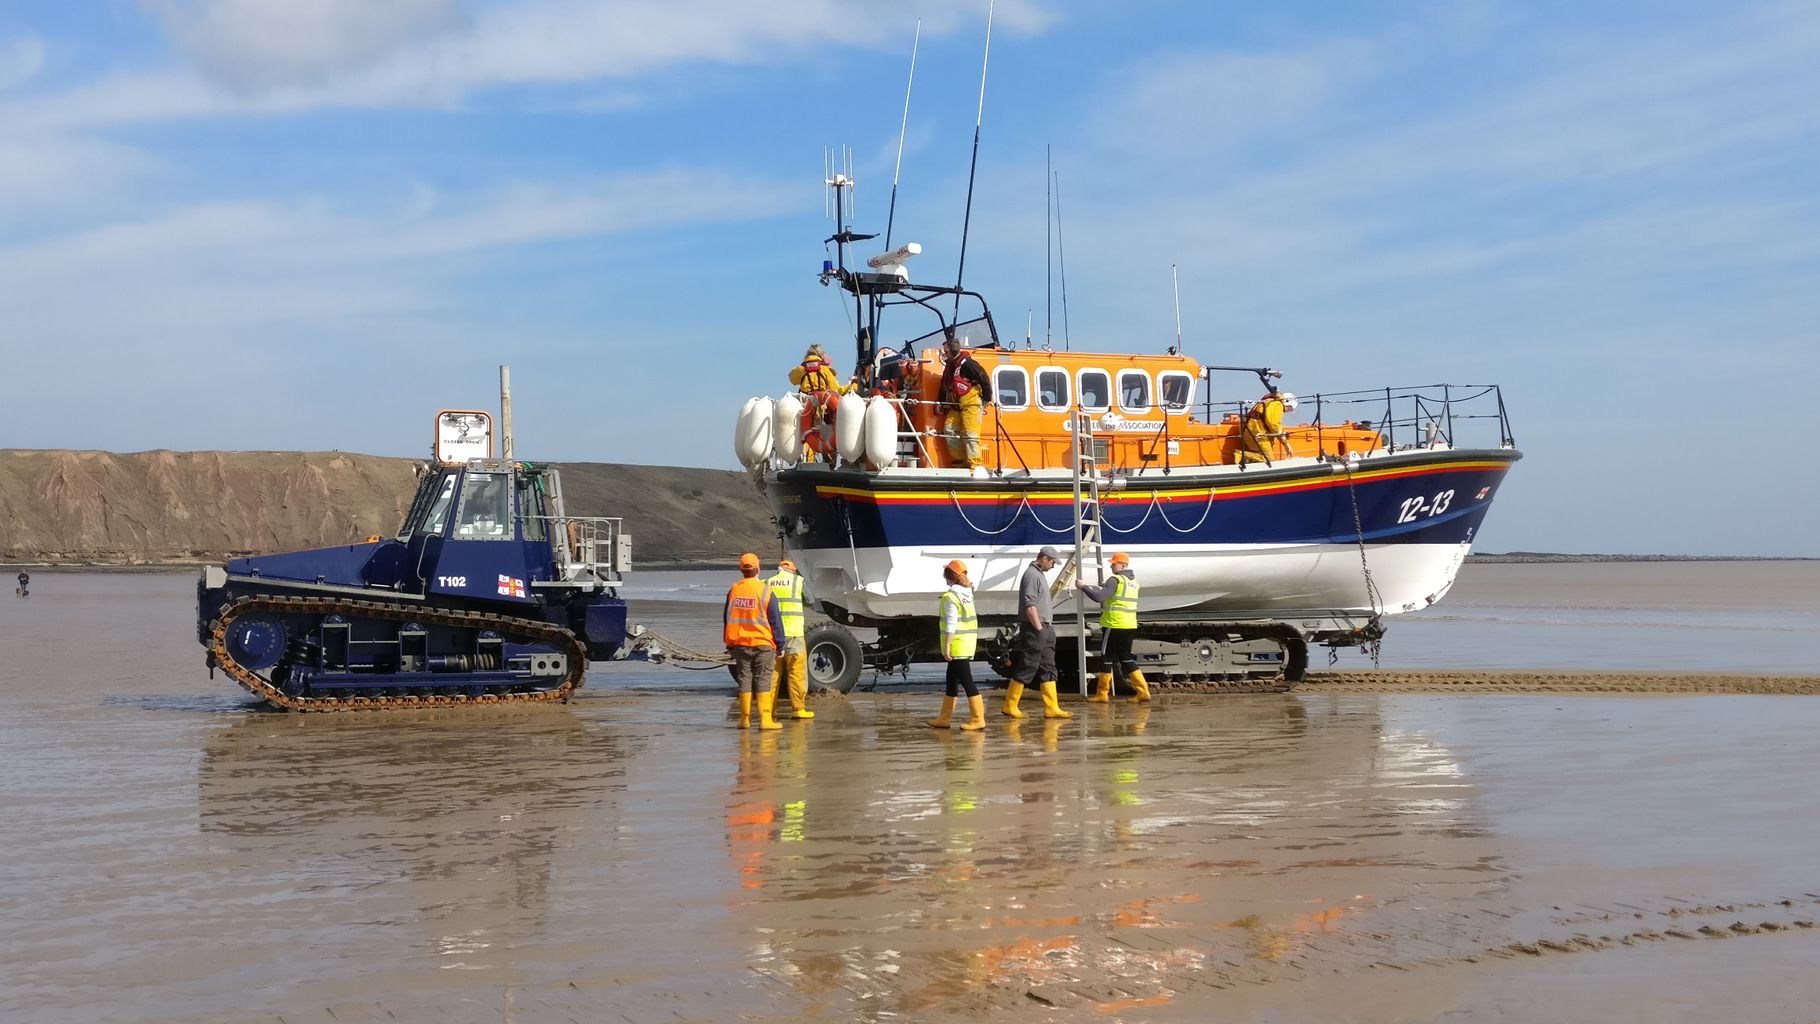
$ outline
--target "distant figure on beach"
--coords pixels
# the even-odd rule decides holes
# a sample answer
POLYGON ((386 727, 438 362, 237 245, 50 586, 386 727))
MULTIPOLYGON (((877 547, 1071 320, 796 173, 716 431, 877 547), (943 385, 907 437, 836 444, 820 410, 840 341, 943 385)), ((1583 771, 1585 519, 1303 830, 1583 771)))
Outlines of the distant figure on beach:
POLYGON ((775 730, 783 727, 773 719, 775 696, 774 670, 777 651, 784 629, 777 600, 765 580, 759 578, 760 561, 755 552, 741 554, 739 565, 743 577, 729 589, 723 616, 724 640, 734 677, 739 687, 739 728, 749 728, 754 703, 760 716, 760 730, 775 730))
POLYGON ((948 586, 938 599, 940 645, 943 658, 947 665, 946 694, 938 717, 927 723, 933 728, 948 729, 959 697, 964 688, 970 711, 970 720, 959 727, 964 731, 977 731, 985 728, 984 701, 971 675, 971 664, 977 649, 977 618, 972 587, 965 564, 955 559, 943 567, 944 579, 948 586))
POLYGON ((18 585, 15 592, 19 596, 29 596, 29 592, 30 576, 28 572, 22 571, 17 575, 18 585))

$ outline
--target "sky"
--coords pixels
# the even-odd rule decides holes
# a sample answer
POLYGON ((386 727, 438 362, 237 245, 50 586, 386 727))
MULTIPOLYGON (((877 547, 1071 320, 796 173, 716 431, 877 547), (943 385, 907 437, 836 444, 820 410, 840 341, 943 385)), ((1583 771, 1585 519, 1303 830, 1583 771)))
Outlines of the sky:
MULTIPOLYGON (((496 406, 499 364, 510 364, 519 457, 733 468, 732 425, 746 396, 780 392, 807 342, 827 343, 844 371, 853 358, 840 293, 815 281, 824 254, 823 147, 853 147, 858 228, 881 231, 892 190, 913 36, 922 25, 898 186, 895 239, 920 241, 919 279, 953 280, 979 96, 986 0, 95 0, 14 0, 0 7, 0 367, 8 383, 0 446, 15 448, 328 450, 426 456, 436 408, 496 406)), ((987 294, 1004 334, 1050 333, 1075 347, 1160 352, 1175 339, 1170 267, 1178 267, 1185 349, 1205 363, 1279 366, 1297 394, 1446 383, 1501 385, 1523 459, 1500 492, 1477 550, 1820 556, 1804 412, 1820 381, 1820 12, 1812 2, 1500 2, 1207 4, 1201 0, 999 0, 995 10, 965 282, 987 294), (1067 317, 1046 252, 1046 158, 1059 186, 1067 317)), ((1229 401, 1256 387, 1235 377, 1229 401)))

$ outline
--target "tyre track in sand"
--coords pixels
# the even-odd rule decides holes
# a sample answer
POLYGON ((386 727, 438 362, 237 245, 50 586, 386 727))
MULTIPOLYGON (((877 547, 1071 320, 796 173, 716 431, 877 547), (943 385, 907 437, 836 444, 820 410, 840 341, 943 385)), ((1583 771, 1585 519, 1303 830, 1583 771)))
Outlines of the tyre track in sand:
POLYGON ((1800 695, 1820 694, 1820 675, 1741 675, 1667 672, 1645 672, 1430 670, 1362 670, 1358 671, 1312 671, 1292 692, 1300 694, 1494 693, 1509 694, 1596 694, 1677 695, 1700 694, 1800 695))

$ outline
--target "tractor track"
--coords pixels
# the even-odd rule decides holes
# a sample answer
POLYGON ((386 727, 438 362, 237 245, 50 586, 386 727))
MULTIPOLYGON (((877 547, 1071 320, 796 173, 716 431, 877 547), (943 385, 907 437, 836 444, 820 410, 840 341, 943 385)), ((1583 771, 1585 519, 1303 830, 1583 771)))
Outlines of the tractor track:
POLYGON ((485 705, 504 706, 567 701, 572 691, 581 686, 588 664, 587 650, 572 631, 546 622, 474 611, 406 607, 371 601, 273 595, 241 597, 222 607, 210 625, 209 651, 213 662, 255 696, 281 709, 305 712, 329 712, 371 710, 413 710, 485 705), (294 697, 238 663, 228 654, 226 640, 230 624, 241 615, 264 612, 283 615, 325 615, 336 614, 477 629, 493 629, 507 637, 557 643, 567 648, 570 670, 559 686, 522 693, 450 694, 388 694, 372 696, 320 697, 294 697))

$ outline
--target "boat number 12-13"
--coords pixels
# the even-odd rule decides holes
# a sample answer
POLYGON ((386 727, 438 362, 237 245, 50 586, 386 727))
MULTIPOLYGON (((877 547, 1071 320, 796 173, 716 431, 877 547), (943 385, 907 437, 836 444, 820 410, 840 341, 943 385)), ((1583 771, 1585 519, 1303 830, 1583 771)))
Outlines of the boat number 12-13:
POLYGON ((1450 489, 1434 495, 1432 499, 1420 496, 1407 499, 1402 502, 1397 522, 1402 523, 1411 522, 1421 516, 1434 516, 1443 513, 1449 507, 1454 496, 1454 491, 1450 489))

